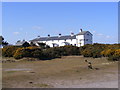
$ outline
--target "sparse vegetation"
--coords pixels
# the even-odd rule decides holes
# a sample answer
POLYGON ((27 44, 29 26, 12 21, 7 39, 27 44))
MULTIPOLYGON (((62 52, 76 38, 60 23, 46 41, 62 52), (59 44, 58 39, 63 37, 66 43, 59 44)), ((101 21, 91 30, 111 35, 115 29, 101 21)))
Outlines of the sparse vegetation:
MULTIPOLYGON (((113 84, 110 85, 117 85, 118 83, 118 77, 117 79, 118 73, 118 62, 110 62, 105 58, 98 58, 92 59, 94 58, 89 58, 78 56, 63 56, 63 57, 50 60, 43 61, 25 61, 21 59, 20 61, 16 61, 15 63, 11 63, 9 62, 3 63, 2 71, 3 77, 2 76, 3 83, 2 81, 3 88, 44 88, 51 88, 70 87, 76 88, 76 83, 80 89, 82 87, 87 87, 88 85, 89 82, 90 86, 92 87, 88 87, 90 88, 93 87, 94 83, 93 85, 91 82, 97 83, 97 88, 101 86, 102 87, 106 87, 110 88, 109 83, 113 81, 114 80, 113 84), (86 64, 84 60, 86 60, 86 59, 91 62, 92 62, 93 68, 99 68, 99 70, 94 70, 96 69, 90 70, 87 67, 87 62, 86 64), (107 82, 101 85, 100 80, 104 82, 107 82), (85 84, 87 80, 87 84, 85 84), (109 86, 106 86, 107 85, 109 86), (91 85, 92 84, 92 86, 91 85)), ((27 60, 27 58, 25 59, 27 60)))

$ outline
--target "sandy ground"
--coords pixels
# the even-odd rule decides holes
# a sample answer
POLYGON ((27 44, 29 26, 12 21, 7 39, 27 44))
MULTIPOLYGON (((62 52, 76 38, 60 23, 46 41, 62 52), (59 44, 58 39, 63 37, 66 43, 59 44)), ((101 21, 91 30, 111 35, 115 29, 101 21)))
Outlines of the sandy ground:
POLYGON ((2 78, 3 80, 3 88, 44 88, 118 88, 118 62, 111 62, 106 60, 108 59, 104 58, 99 58, 95 59, 91 58, 86 58, 79 56, 66 56, 68 57, 64 57, 52 60, 42 61, 22 61, 10 63, 11 62, 3 63, 3 70, 2 68, 3 74, 2 78), (88 69, 87 66, 87 65, 84 60, 86 59, 89 61, 91 61, 94 68, 98 68, 98 70, 93 69, 93 70, 88 69))

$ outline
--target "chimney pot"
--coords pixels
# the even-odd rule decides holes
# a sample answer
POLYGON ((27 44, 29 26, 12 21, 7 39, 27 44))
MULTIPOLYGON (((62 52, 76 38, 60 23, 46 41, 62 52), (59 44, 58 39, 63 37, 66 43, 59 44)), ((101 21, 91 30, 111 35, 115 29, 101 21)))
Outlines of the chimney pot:
POLYGON ((59 37, 61 37, 61 33, 60 32, 59 37))
POLYGON ((50 37, 50 34, 48 34, 48 37, 50 37))
POLYGON ((38 34, 38 39, 40 37, 38 34))
POLYGON ((71 36, 74 36, 74 34, 75 33, 71 32, 71 36))
POLYGON ((80 29, 80 33, 81 32, 84 30, 80 29))

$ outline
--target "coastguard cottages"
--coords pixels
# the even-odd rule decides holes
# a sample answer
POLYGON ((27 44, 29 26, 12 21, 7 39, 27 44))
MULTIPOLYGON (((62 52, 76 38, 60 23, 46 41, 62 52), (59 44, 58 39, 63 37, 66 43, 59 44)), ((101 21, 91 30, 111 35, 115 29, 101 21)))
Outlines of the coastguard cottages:
POLYGON ((47 37, 39 37, 29 41, 31 44, 31 42, 37 45, 39 44, 37 43, 44 43, 49 46, 52 47, 58 47, 68 45, 79 46, 77 47, 84 46, 86 44, 92 44, 92 37, 93 35, 88 31, 83 31, 81 28, 80 31, 78 34, 74 35, 74 33, 71 33, 71 35, 62 36, 60 33, 58 36, 52 36, 48 35, 47 37))

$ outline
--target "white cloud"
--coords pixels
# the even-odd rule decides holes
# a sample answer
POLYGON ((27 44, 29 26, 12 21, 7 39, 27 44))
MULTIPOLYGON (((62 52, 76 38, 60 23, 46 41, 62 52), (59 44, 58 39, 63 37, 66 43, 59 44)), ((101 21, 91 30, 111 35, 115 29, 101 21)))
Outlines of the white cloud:
POLYGON ((110 38, 109 34, 108 36, 107 34, 106 38, 110 38))
POLYGON ((43 29, 39 26, 33 26, 32 28, 35 30, 40 30, 43 29))
POLYGON ((18 35, 20 33, 18 32, 13 32, 14 35, 18 35))
POLYGON ((102 36, 104 35, 100 33, 99 33, 95 35, 102 36))

